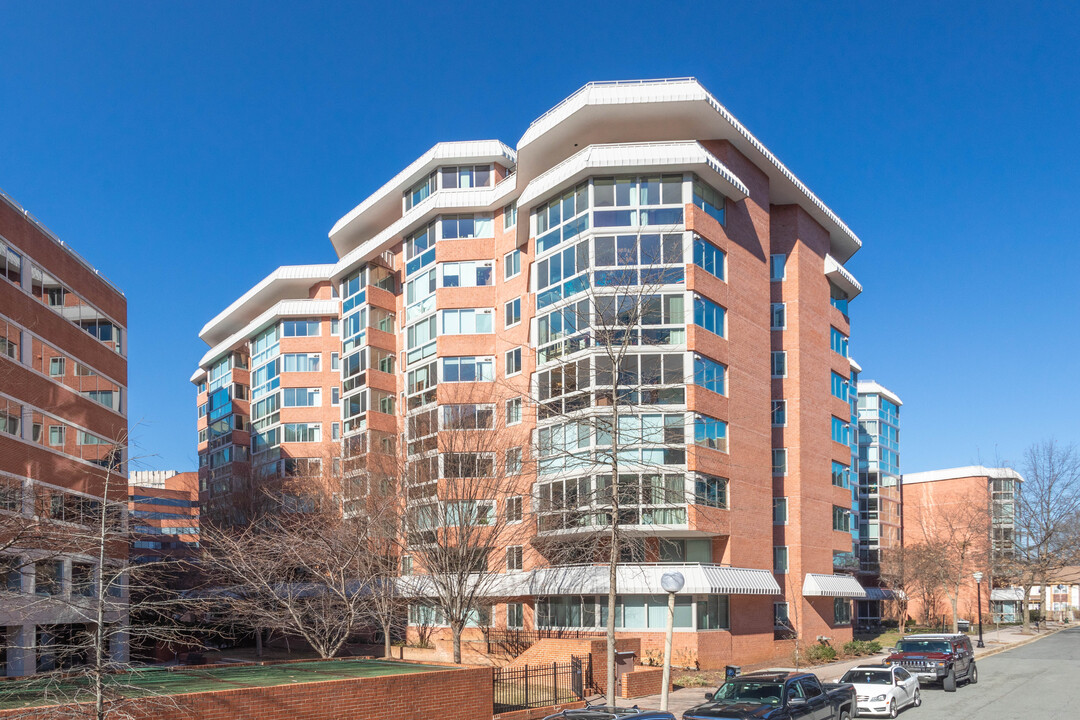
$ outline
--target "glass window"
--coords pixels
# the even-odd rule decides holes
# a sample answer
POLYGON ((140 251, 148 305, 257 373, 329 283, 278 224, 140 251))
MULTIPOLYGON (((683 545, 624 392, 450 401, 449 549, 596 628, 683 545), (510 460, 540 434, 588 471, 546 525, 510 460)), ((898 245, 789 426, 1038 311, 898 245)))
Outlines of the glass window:
POLYGON ((521 373, 522 369, 522 352, 521 348, 515 348, 505 353, 505 374, 507 377, 521 373))
POLYGON ((781 378, 786 376, 786 351, 773 351, 771 355, 772 361, 772 377, 781 378))
POLYGON ((773 476, 782 476, 787 474, 787 450, 784 448, 774 448, 772 452, 773 458, 773 476))
POLYGON ((285 388, 283 391, 283 407, 316 407, 321 405, 321 388, 285 388))
POLYGON ((722 395, 726 394, 725 382, 726 378, 726 368, 722 364, 700 355, 694 355, 694 384, 722 395))
POLYGON ((505 404, 506 412, 506 426, 518 424, 522 421, 522 399, 520 397, 507 400, 505 404))
POLYGON ((522 570, 523 564, 523 546, 509 546, 506 550, 506 570, 513 571, 522 570))
POLYGON ((488 334, 493 332, 493 310, 488 308, 482 309, 450 309, 441 311, 442 325, 442 333, 447 335, 460 334, 488 334))
POLYGON ((517 298, 509 302, 505 303, 504 309, 505 309, 504 327, 509 328, 521 322, 521 298, 517 298))
POLYGON ((787 498, 785 497, 773 498, 773 525, 782 525, 786 524, 788 519, 787 498))
POLYGON ((848 357, 848 337, 834 327, 831 327, 830 340, 830 345, 832 350, 845 357, 848 357))
POLYGON ((788 548, 785 546, 774 546, 774 573, 784 574, 788 572, 788 548))
POLYGON ((772 303, 771 308, 771 330, 782 330, 786 328, 786 304, 782 303, 772 303))
POLYGON ((725 279, 725 254, 702 237, 695 235, 693 244, 694 254, 694 263, 709 273, 721 280, 725 279))
POLYGON ((507 603, 507 628, 520 629, 524 627, 523 603, 507 603))
MULTIPOLYGON (((508 477, 521 474, 522 470, 522 450, 520 447, 508 448, 505 455, 505 472, 508 477)), ((522 511, 521 498, 509 498, 507 507, 508 520, 512 522, 520 521, 522 511)))
POLYGON ((516 249, 504 255, 504 279, 509 279, 518 275, 521 271, 521 251, 516 249))
POLYGON ((693 184, 693 204, 700 208, 722 225, 725 223, 725 198, 717 191, 700 180, 695 178, 693 184))
POLYGON ((466 382, 489 381, 494 380, 493 371, 494 359, 489 357, 449 357, 441 359, 442 382, 466 382))
POLYGON ((833 506, 833 531, 851 532, 849 519, 850 517, 850 512, 848 508, 837 506, 833 506))
POLYGON ((834 625, 851 625, 851 601, 847 598, 834 598, 834 625))
POLYGON ((721 337, 725 337, 725 320, 726 310, 717 304, 703 297, 695 295, 694 300, 694 323, 699 326, 721 337))
POLYGON ((770 256, 770 277, 771 281, 783 281, 786 277, 786 255, 782 254, 774 254, 770 256))
POLYGON ((316 336, 320 335, 320 325, 319 321, 313 320, 291 320, 282 322, 282 337, 316 336))
POLYGON ((694 428, 695 436, 695 443, 699 445, 724 452, 728 452, 727 436, 726 438, 727 422, 700 414, 695 416, 694 428))
POLYGON ((54 357, 49 359, 49 375, 52 377, 61 377, 65 375, 65 358, 61 357, 54 357))
POLYGON ((786 400, 772 400, 772 425, 774 426, 781 427, 786 425, 786 400))

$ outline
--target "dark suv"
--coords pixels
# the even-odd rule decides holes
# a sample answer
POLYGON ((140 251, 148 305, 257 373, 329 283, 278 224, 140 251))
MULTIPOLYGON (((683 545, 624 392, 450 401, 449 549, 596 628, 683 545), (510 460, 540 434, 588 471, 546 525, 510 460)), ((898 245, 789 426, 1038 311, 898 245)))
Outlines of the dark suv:
POLYGON ((958 682, 978 683, 978 673, 970 640, 964 634, 918 634, 905 636, 892 651, 886 662, 904 667, 907 671, 917 676, 921 683, 940 683, 946 692, 955 692, 958 682))

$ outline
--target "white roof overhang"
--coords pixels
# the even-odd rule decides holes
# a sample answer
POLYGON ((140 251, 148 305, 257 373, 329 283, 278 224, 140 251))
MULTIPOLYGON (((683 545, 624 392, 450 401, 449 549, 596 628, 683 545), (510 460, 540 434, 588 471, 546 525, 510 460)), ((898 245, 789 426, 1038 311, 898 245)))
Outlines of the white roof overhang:
POLYGON ((193 383, 203 370, 209 363, 254 335, 276 320, 288 317, 338 317, 340 310, 340 301, 336 299, 329 300, 304 299, 306 300, 284 300, 277 303, 221 342, 212 347, 199 362, 200 368, 191 379, 193 383))
POLYGON ((516 189, 516 176, 512 175, 492 188, 478 188, 437 191, 412 208, 408 212, 372 237, 353 248, 334 265, 331 275, 335 283, 358 266, 384 252, 391 241, 409 234, 432 220, 442 212, 476 212, 493 211, 503 206, 507 198, 516 189))
POLYGON ((825 258, 825 275, 835 284, 847 293, 849 299, 853 299, 862 292, 862 286, 848 270, 828 253, 825 258))
POLYGON ((199 337, 211 346, 221 343, 224 339, 257 316, 263 309, 278 301, 292 297, 305 297, 313 283, 329 280, 334 265, 330 264, 281 266, 246 292, 206 324, 199 333, 199 337))
POLYGON ((853 576, 820 574, 808 573, 805 577, 802 592, 803 596, 815 597, 819 596, 857 598, 867 598, 866 591, 853 576))
POLYGON ((768 175, 770 183, 770 203, 799 205, 830 233, 831 251, 843 263, 861 247, 861 241, 841 220, 694 78, 660 80, 589 83, 554 107, 531 124, 518 143, 518 173, 526 182, 586 146, 616 142, 642 142, 688 140, 727 140, 768 175))
MULTIPOLYGON (((671 571, 683 573, 685 584, 679 595, 697 594, 778 595, 782 593, 771 571, 766 570, 691 563, 685 564, 643 565, 621 565, 617 568, 616 583, 620 594, 666 594, 661 585, 662 574, 671 571)), ((521 596, 603 594, 608 591, 609 568, 601 565, 582 565, 544 568, 526 572, 513 572, 471 579, 475 583, 483 583, 476 593, 488 597, 517 597, 521 596)), ((433 579, 422 575, 401 578, 401 586, 404 592, 418 596, 431 596, 433 592, 433 579)))
MULTIPOLYGON (((576 183, 598 170, 624 173, 693 170, 728 197, 740 202, 749 195, 749 190, 739 178, 696 141, 681 141, 598 145, 589 146, 533 179, 524 189, 518 199, 519 209, 525 209, 551 192, 576 183)), ((525 233, 529 229, 525 223, 525 233)))
POLYGON ((403 192, 440 165, 475 164, 494 162, 513 168, 516 163, 516 152, 499 140, 482 140, 480 141, 440 142, 434 146, 358 205, 335 224, 328 235, 339 258, 348 253, 383 228, 401 216, 403 204, 403 192))
POLYGON ((857 384, 857 391, 859 395, 879 394, 899 406, 904 405, 898 395, 874 380, 860 380, 857 384))

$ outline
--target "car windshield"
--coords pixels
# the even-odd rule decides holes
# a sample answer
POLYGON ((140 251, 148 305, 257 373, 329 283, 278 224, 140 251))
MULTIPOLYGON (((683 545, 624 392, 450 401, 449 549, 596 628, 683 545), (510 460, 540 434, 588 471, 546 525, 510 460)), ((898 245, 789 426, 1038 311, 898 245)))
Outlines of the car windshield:
POLYGON ((891 675, 890 671, 853 669, 849 671, 842 677, 841 682, 845 683, 860 684, 887 685, 891 684, 891 675))
POLYGON ((931 652, 946 653, 950 650, 948 641, 938 640, 904 639, 896 645, 896 652, 920 652, 929 653, 931 652))
POLYGON ((781 683, 769 682, 733 681, 723 684, 714 696, 715 701, 731 703, 745 702, 759 704, 779 705, 781 700, 783 686, 781 683))

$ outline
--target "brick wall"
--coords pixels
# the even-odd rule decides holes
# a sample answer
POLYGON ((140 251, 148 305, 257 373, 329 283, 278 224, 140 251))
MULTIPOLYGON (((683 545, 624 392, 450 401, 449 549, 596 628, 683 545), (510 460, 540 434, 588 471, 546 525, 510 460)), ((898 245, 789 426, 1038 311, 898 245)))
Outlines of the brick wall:
MULTIPOLYGON (((335 720, 342 718, 353 720, 412 720, 437 717, 447 720, 476 720, 491 717, 493 702, 492 670, 488 668, 466 668, 437 672, 350 679, 198 693, 170 696, 167 703, 161 698, 149 698, 133 701, 128 711, 134 720, 160 720, 162 716, 181 717, 190 720, 335 720)), ((0 719, 28 717, 26 709, 0 711, 0 719)), ((77 717, 81 707, 71 707, 71 717, 77 717)), ((92 707, 86 705, 87 717, 92 717, 92 707)))
POLYGON ((620 690, 620 697, 627 699, 659 694, 662 688, 663 672, 662 668, 638 668, 631 672, 623 675, 620 690))

